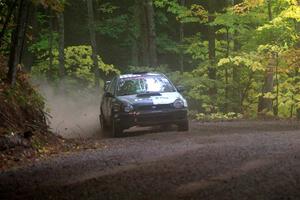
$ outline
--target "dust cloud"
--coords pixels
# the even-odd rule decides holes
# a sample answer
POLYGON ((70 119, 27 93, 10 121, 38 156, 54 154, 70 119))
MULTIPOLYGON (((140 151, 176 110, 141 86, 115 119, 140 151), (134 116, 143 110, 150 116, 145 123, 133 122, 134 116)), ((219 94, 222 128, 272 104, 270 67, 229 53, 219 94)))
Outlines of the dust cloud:
POLYGON ((78 95, 79 88, 78 91, 58 92, 57 87, 52 87, 46 84, 38 84, 38 88, 40 92, 46 100, 46 108, 50 115, 49 120, 49 125, 52 132, 65 138, 82 138, 84 139, 94 137, 102 137, 99 120, 99 115, 101 96, 100 94, 96 94, 96 92, 86 92, 78 95))

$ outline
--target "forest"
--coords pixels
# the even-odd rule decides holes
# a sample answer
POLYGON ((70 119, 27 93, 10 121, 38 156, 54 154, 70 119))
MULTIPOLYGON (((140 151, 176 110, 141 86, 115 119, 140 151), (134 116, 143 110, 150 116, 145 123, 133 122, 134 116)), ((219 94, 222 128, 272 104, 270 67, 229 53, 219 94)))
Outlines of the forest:
POLYGON ((190 109, 190 116, 199 120, 230 119, 266 117, 285 118, 300 118, 300 0, 130 0, 124 1, 110 0, 0 0, 0 43, 1 65, 7 65, 7 70, 1 71, 0 84, 10 85, 5 94, 10 95, 19 87, 18 76, 29 75, 30 82, 41 80, 57 88, 57 92, 83 94, 87 92, 100 94, 105 80, 108 80, 116 74, 140 71, 157 71, 166 74, 175 84, 184 86, 190 109))

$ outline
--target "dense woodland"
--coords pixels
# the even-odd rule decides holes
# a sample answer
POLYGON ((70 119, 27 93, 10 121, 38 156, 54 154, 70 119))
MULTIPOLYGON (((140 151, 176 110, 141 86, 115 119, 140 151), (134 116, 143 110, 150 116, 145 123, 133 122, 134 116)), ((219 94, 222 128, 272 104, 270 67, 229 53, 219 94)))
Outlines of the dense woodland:
POLYGON ((104 81, 116 74, 137 71, 157 71, 165 73, 175 84, 185 86, 185 93, 190 105, 191 115, 199 119, 233 118, 267 116, 290 118, 300 117, 300 0, 123 0, 0 0, 0 42, 1 60, 7 60, 8 70, 0 76, 2 82, 9 83, 13 89, 17 84, 16 77, 22 70, 31 74, 32 79, 45 80, 49 84, 56 86, 59 91, 65 92, 87 90, 91 92, 100 91, 104 81))

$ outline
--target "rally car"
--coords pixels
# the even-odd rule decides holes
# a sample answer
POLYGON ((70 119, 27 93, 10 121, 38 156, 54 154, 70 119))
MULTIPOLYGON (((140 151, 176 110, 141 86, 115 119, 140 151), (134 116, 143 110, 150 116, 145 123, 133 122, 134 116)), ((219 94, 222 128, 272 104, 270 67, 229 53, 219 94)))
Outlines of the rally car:
POLYGON ((121 136, 124 130, 136 126, 172 125, 173 124, 177 125, 179 131, 188 131, 189 127, 187 112, 188 107, 187 102, 181 94, 183 87, 175 87, 165 75, 158 73, 146 73, 140 73, 120 75, 115 77, 110 81, 106 83, 100 107, 100 123, 102 129, 110 129, 114 137, 115 136, 121 136))

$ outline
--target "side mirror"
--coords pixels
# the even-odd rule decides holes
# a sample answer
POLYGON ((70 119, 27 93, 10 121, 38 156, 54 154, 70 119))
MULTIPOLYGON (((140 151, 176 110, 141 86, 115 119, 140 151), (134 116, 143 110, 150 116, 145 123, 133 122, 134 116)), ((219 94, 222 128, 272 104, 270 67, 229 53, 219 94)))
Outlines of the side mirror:
POLYGON ((107 91, 109 84, 110 86, 111 81, 106 81, 104 85, 104 91, 107 91))
POLYGON ((178 86, 176 87, 178 92, 180 93, 185 91, 185 90, 184 86, 178 86))

